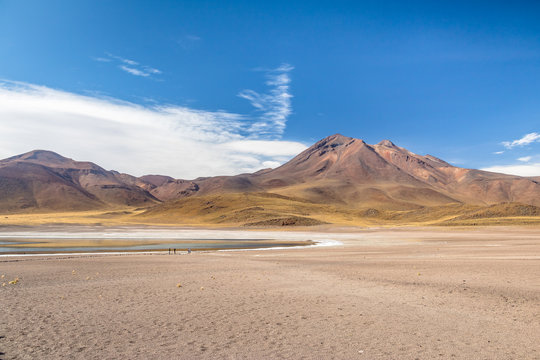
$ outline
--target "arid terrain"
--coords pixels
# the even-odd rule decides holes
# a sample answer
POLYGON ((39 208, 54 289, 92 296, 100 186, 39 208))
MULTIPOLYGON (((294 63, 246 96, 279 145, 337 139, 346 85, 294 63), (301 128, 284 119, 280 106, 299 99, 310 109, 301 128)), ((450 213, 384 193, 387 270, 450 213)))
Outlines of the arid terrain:
MULTIPOLYGON (((338 134, 321 140, 282 166, 254 173, 183 180, 161 175, 134 176, 104 169, 93 163, 72 160, 50 151, 37 150, 0 161, 0 231, 39 232, 72 227, 137 229, 175 231, 179 226, 208 231, 273 231, 275 245, 294 237, 305 242, 325 237, 343 242, 341 246, 244 251, 200 251, 170 255, 161 252, 118 254, 0 257, 2 316, 0 320, 0 359, 60 358, 101 359, 105 358, 210 359, 312 358, 419 359, 446 358, 473 359, 539 359, 540 301, 540 184, 537 179, 455 167, 431 155, 419 156, 386 140, 374 145, 338 134)), ((47 242, 49 247, 79 248, 96 243, 75 238, 47 242)), ((131 246, 135 243, 128 237, 100 242, 100 246, 131 246)), ((37 248, 44 245, 37 238, 29 241, 37 248)))
POLYGON ((19 280, 1 287, 0 358, 11 359, 59 358, 72 359, 104 359, 119 358, 142 359, 259 359, 264 358, 321 359, 540 359, 540 231, 537 227, 360 229, 315 227, 317 232, 341 239, 343 246, 279 250, 209 252, 175 255, 96 255, 45 257, 0 257, 0 272, 3 282, 19 280))
POLYGON ((228 227, 262 227, 309 226, 327 224, 356 226, 433 225, 521 225, 540 224, 540 184, 537 178, 508 175, 457 167, 430 155, 417 155, 386 140, 372 146, 361 140, 335 134, 319 141, 280 167, 261 170, 255 173, 201 178, 187 180, 158 175, 134 176, 104 169, 93 163, 75 161, 49 151, 37 150, 0 161, 0 215, 0 225, 62 223, 186 225, 228 227))
POLYGON ((256 1, 0 0, 0 360, 539 360, 540 351, 540 1, 256 1))

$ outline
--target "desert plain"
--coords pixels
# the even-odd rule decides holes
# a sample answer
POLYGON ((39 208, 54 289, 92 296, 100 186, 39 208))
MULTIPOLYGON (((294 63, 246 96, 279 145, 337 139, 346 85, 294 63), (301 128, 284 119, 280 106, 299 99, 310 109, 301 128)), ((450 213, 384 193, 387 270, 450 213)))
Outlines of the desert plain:
POLYGON ((318 359, 540 359, 540 227, 428 227, 364 228, 320 226, 308 230, 341 241, 340 246, 242 251, 204 251, 171 255, 161 252, 149 254, 100 254, 18 257, 0 257, 0 273, 6 285, 0 288, 0 359, 261 359, 265 358, 318 359), (18 278, 16 285, 7 283, 18 278))

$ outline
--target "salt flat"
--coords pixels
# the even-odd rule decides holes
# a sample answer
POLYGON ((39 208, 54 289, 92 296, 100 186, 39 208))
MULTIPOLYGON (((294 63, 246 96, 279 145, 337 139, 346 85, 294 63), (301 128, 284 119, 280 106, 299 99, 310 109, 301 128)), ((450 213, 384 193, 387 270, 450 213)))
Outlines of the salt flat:
POLYGON ((0 350, 7 359, 43 358, 98 359, 108 358, 159 359, 179 358, 190 359, 204 358, 249 359, 271 358, 406 359, 454 358, 463 359, 536 359, 540 357, 540 229, 533 227, 495 227, 478 229, 422 228, 378 229, 324 229, 320 232, 270 232, 279 237, 302 239, 331 239, 341 241, 341 246, 269 250, 204 252, 189 255, 135 254, 0 258, 0 272, 5 283, 18 277, 19 283, 1 287, 0 350))

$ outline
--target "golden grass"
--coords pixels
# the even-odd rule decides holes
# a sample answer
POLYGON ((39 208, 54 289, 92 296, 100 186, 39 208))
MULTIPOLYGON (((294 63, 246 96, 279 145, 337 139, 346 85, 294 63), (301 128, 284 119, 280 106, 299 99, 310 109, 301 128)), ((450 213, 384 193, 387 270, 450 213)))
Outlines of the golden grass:
MULTIPOLYGON (((110 215, 110 211, 96 210, 91 211, 81 211, 33 213, 21 214, 6 214, 0 215, 0 226, 4 225, 29 225, 27 226, 50 224, 70 224, 93 225, 115 225, 130 224, 130 222, 123 219, 130 217, 125 214, 114 216, 110 215)), ((136 210, 133 208, 128 208, 124 211, 129 211, 132 215, 143 210, 136 210)))
POLYGON ((147 211, 133 216, 133 219, 144 223, 169 224, 203 225, 210 224, 217 226, 240 226, 277 219, 301 218, 314 220, 315 222, 341 224, 357 224, 362 221, 348 210, 339 208, 333 205, 320 204, 298 198, 269 193, 230 193, 224 194, 186 198, 151 208, 147 211))
POLYGON ((521 204, 498 204, 489 206, 454 204, 416 208, 409 210, 400 210, 369 208, 369 204, 361 203, 356 208, 346 204, 323 204, 290 195, 267 193, 226 193, 224 194, 190 197, 151 207, 147 209, 129 208, 97 211, 61 212, 0 215, 0 226, 17 225, 35 226, 40 225, 65 224, 117 226, 124 225, 200 226, 217 228, 247 226, 251 225, 286 228, 283 224, 300 226, 326 223, 341 226, 424 226, 442 225, 463 226, 494 225, 540 225, 540 208, 521 204))

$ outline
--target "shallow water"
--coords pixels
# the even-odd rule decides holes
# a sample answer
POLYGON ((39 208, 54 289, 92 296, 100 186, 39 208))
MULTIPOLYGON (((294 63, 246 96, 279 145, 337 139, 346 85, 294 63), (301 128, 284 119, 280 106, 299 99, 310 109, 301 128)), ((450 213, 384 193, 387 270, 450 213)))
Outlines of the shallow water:
POLYGON ((188 249, 197 250, 268 249, 291 248, 310 246, 334 246, 342 244, 338 239, 350 238, 351 234, 329 234, 310 232, 269 231, 261 230, 206 229, 137 226, 120 226, 116 227, 73 225, 56 225, 19 228, 0 228, 0 256, 7 256, 24 253, 29 254, 56 254, 102 252, 157 251, 166 251, 170 248, 183 251, 188 249))
POLYGON ((54 238, 40 239, 32 238, 24 239, 20 238, 5 238, 0 241, 0 254, 29 253, 95 252, 106 251, 166 251, 174 249, 178 251, 187 251, 187 249, 198 250, 243 249, 283 247, 287 247, 313 244, 308 241, 302 241, 288 242, 269 239, 187 239, 179 241, 172 239, 165 240, 161 239, 138 239, 122 238, 111 239, 101 238, 97 239, 81 238, 54 238), (72 246, 80 242, 82 246, 72 246))

